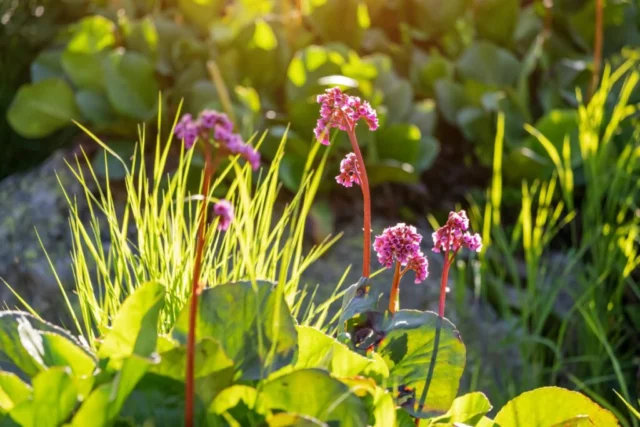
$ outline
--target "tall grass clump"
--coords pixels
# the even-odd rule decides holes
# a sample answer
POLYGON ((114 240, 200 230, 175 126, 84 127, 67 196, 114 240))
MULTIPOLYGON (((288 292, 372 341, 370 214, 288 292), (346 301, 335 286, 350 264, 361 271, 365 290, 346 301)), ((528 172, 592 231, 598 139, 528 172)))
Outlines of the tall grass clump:
POLYGON ((624 416, 626 409, 612 392, 618 389, 626 401, 635 401, 634 388, 637 366, 635 350, 639 325, 630 313, 632 301, 640 297, 636 271, 639 265, 640 216, 638 212, 640 165, 640 133, 637 129, 627 135, 620 130, 638 110, 631 100, 640 78, 633 61, 628 61, 614 71, 609 66, 605 67, 600 86, 587 103, 578 90, 578 135, 573 144, 568 134, 560 144, 555 144, 532 125, 525 128, 544 147, 554 165, 553 176, 522 185, 522 203, 514 224, 508 225, 501 221, 502 197, 502 141, 503 117, 498 118, 498 134, 496 139, 492 185, 488 192, 484 206, 474 203, 470 213, 471 221, 482 226, 485 242, 478 268, 472 269, 476 276, 473 282, 479 284, 476 291, 490 300, 513 332, 500 343, 506 346, 515 344, 527 368, 503 379, 492 391, 505 400, 525 390, 544 384, 571 384, 616 414, 624 426, 638 426, 637 418, 624 416), (524 271, 519 262, 523 257, 524 271), (564 304, 558 299, 562 293, 564 304), (556 256, 563 251, 561 260, 556 256))
MULTIPOLYGON (((77 204, 70 194, 67 198, 71 209, 70 223, 73 240, 73 268, 76 280, 77 308, 72 306, 69 295, 64 294, 76 328, 93 347, 97 336, 103 335, 125 298, 142 284, 151 281, 158 281, 166 286, 166 302, 161 314, 160 331, 165 333, 172 327, 178 314, 189 298, 197 229, 196 205, 204 196, 190 192, 193 166, 200 161, 192 151, 176 150, 176 145, 182 145, 170 136, 165 142, 159 133, 151 150, 145 130, 140 131, 139 143, 130 162, 121 158, 87 129, 82 129, 105 149, 105 156, 114 156, 126 170, 124 181, 126 201, 120 210, 107 174, 105 181, 100 180, 86 158, 69 165, 84 189, 91 217, 88 225, 81 217, 77 204), (177 160, 175 170, 169 171, 169 159, 176 155, 180 156, 177 160)), ((212 183, 210 194, 223 194, 235 206, 236 218, 224 234, 215 227, 209 227, 205 239, 202 273, 203 282, 211 286, 245 279, 274 281, 283 289, 288 302, 297 314, 302 307, 302 298, 295 297, 306 293, 301 283, 301 274, 338 239, 330 238, 306 251, 304 247, 304 236, 306 220, 323 172, 326 156, 316 162, 317 149, 312 150, 307 161, 300 189, 279 213, 276 201, 281 189, 277 173, 285 152, 286 134, 271 165, 254 174, 249 165, 240 166, 235 158, 223 164, 212 183)))

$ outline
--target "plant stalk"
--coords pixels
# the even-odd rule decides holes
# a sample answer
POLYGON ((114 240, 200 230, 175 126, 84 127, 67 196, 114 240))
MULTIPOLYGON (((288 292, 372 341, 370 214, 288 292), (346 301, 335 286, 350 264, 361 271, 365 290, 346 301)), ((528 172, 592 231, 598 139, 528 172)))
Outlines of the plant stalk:
POLYGON ((207 140, 204 144, 204 154, 205 160, 204 177, 202 185, 202 193, 203 199, 200 203, 200 212, 197 235, 197 239, 192 282, 192 292, 190 301, 189 324, 187 343, 187 349, 185 395, 185 427, 193 427, 194 395, 195 336, 198 302, 198 298, 200 291, 199 281, 202 269, 202 263, 207 225, 208 199, 211 181, 215 167, 211 157, 211 146, 207 140))
POLYGON ((399 288, 401 276, 402 276, 400 272, 401 266, 400 262, 396 261, 391 291, 390 295, 389 306, 389 310, 393 315, 399 308, 399 288))
POLYGON ((439 312, 438 311, 439 317, 443 318, 444 316, 447 283, 448 281, 448 275, 452 260, 449 257, 448 251, 445 255, 445 261, 441 281, 440 289, 439 312))
POLYGON ((358 162, 359 176, 363 198, 363 208, 364 212, 363 229, 363 262, 362 277, 368 278, 370 274, 371 230, 371 204, 369 183, 365 165, 358 143, 355 133, 355 127, 349 123, 347 127, 347 132, 354 152, 358 162))

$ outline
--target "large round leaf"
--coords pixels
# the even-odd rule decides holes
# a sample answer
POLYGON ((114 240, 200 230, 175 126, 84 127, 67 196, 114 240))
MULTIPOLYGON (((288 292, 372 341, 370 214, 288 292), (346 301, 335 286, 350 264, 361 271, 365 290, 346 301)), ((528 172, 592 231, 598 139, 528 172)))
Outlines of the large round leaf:
POLYGON ((449 409, 456 396, 466 359, 466 349, 455 326, 446 319, 442 319, 434 313, 406 310, 400 310, 382 327, 383 338, 377 350, 388 365, 390 372, 389 381, 393 384, 415 392, 415 408, 422 399, 424 391, 425 400, 422 412, 428 414, 444 413, 449 409))
POLYGON ((473 9, 474 15, 474 22, 479 35, 482 39, 486 39, 496 43, 505 44, 508 46, 511 42, 514 31, 518 22, 518 17, 520 9, 520 1, 516 0, 475 0, 473 9))
POLYGON ((439 0, 411 0, 412 6, 411 23, 418 29, 428 34, 444 32, 450 29, 454 24, 457 19, 463 15, 470 0, 449 0, 445 1, 439 0))
POLYGON ((350 389, 347 385, 332 377, 326 371, 315 369, 302 369, 276 378, 263 384, 259 398, 262 404, 271 409, 308 415, 328 423, 332 422, 343 427, 358 427, 366 425, 368 420, 367 412, 363 403, 350 389))
POLYGON ((477 41, 472 44, 466 49, 458 60, 456 65, 461 77, 489 85, 504 86, 509 86, 515 84, 520 72, 520 62, 507 50, 499 47, 487 41, 477 41))
POLYGON ((33 395, 31 399, 24 401, 13 408, 10 414, 12 419, 24 427, 56 427, 63 424, 77 405, 78 397, 77 389, 74 380, 66 368, 56 367, 42 372, 33 379, 33 395))
POLYGON ((62 54, 61 63, 66 75, 77 88, 84 89, 101 90, 104 86, 103 65, 103 58, 100 54, 94 53, 75 52, 68 50, 62 54))
MULTIPOLYGON (((225 352, 235 363, 236 368, 244 379, 259 379, 290 363, 297 349, 297 334, 294 322, 283 295, 279 295, 273 288, 273 284, 266 282, 256 282, 255 289, 249 281, 215 286, 202 292, 199 299, 196 334, 197 340, 209 337, 216 339, 221 343, 225 352)), ((180 314, 173 331, 173 337, 182 342, 186 342, 189 325, 189 307, 185 307, 180 314)))
POLYGON ((573 420, 586 416, 592 425, 600 427, 619 426, 618 421, 612 413, 602 408, 582 394, 557 387, 542 387, 522 394, 508 402, 497 414, 494 421, 498 427, 516 427, 520 426, 543 427, 570 425, 573 420))
POLYGON ((374 359, 363 356, 351 350, 345 345, 326 335, 317 329, 305 326, 297 327, 299 340, 299 351, 296 361, 295 368, 322 368, 339 377, 351 377, 359 375, 376 376, 382 379, 388 375, 388 370, 385 364, 378 359, 374 359))
POLYGON ((355 48, 359 47, 364 22, 359 21, 359 12, 360 4, 359 0, 315 0, 307 2, 309 12, 308 19, 315 30, 325 42, 343 42, 355 48))
POLYGON ((76 339, 65 330, 43 321, 25 312, 9 311, 0 313, 0 364, 5 370, 17 368, 32 378, 40 371, 53 366, 71 366, 84 373, 89 368, 91 356, 88 350, 84 349, 76 339), (58 363, 65 359, 65 363, 58 363), (55 334, 58 338, 53 338, 55 334))
POLYGON ((493 408, 486 396, 480 392, 474 392, 456 398, 447 413, 441 416, 431 419, 431 425, 436 426, 449 426, 455 423, 462 423, 470 425, 475 425, 493 408))
POLYGON ((72 120, 81 118, 76 104, 73 91, 65 81, 59 78, 50 78, 31 84, 22 85, 7 112, 7 119, 15 131, 26 138, 38 138, 46 136, 70 124, 72 120))
POLYGON ((126 117, 137 120, 148 120, 156 114, 159 87, 155 78, 153 65, 144 55, 134 52, 113 51, 104 61, 104 72, 107 96, 111 104, 116 111, 126 117))
POLYGON ((115 25, 111 20, 99 15, 94 15, 82 19, 71 27, 72 35, 71 39, 67 45, 67 51, 86 53, 96 53, 115 44, 115 25))
POLYGON ((110 329, 103 338, 98 353, 101 358, 121 359, 135 354, 142 357, 148 357, 156 350, 158 321, 161 309, 164 305, 165 287, 157 282, 147 282, 137 289, 125 299, 116 316, 110 329))

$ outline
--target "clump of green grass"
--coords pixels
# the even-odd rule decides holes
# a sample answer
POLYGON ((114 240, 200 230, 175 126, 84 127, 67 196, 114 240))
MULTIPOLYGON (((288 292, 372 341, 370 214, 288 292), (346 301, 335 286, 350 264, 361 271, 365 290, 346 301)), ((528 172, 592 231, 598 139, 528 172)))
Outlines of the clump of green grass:
MULTIPOLYGON (((189 187, 190 170, 198 160, 191 151, 180 150, 177 169, 167 173, 168 160, 172 153, 171 144, 181 144, 170 137, 164 142, 158 133, 154 146, 149 150, 146 131, 142 128, 139 133, 139 142, 131 159, 122 159, 88 129, 81 128, 98 144, 105 149, 105 156, 113 156, 126 170, 124 180, 126 199, 123 208, 117 201, 107 175, 105 180, 100 180, 86 157, 68 165, 84 189, 91 217, 88 225, 81 217, 77 204, 71 195, 65 193, 70 207, 70 226, 73 239, 72 255, 77 307, 59 282, 76 330, 94 348, 96 339, 105 333, 126 296, 146 282, 158 281, 166 285, 167 295, 159 326, 161 333, 169 331, 189 297, 197 228, 196 205, 204 196, 190 193, 189 187), (152 160, 146 155, 151 150, 152 160)), ((206 239, 202 277, 208 286, 247 279, 273 281, 284 291, 286 299, 294 314, 302 316, 305 323, 326 319, 330 304, 339 296, 335 293, 329 301, 319 306, 306 304, 307 288, 301 281, 301 274, 341 236, 329 237, 305 251, 305 223, 322 177, 327 156, 317 158, 318 144, 312 149, 307 160, 300 189, 281 210, 276 203, 281 187, 278 177, 279 166, 285 152, 286 133, 271 164, 254 174, 249 165, 241 166, 235 158, 222 168, 212 184, 211 195, 226 189, 226 198, 234 204, 237 217, 226 232, 219 232, 216 227, 209 227, 206 239)), ((255 145, 261 145, 263 135, 255 145)))
POLYGON ((626 312, 629 295, 640 298, 640 288, 631 274, 640 266, 640 217, 637 213, 640 196, 640 131, 636 129, 627 140, 621 141, 618 135, 620 128, 638 108, 629 101, 640 80, 640 74, 631 60, 614 71, 609 66, 605 68, 600 87, 588 103, 584 103, 579 91, 578 126, 578 153, 573 152, 568 136, 560 146, 556 146, 533 126, 526 127, 546 150, 555 167, 554 175, 550 179, 522 184, 522 205, 515 224, 508 226, 501 222, 502 186, 502 117, 498 121, 492 184, 483 207, 472 201, 470 216, 476 226, 483 224, 485 243, 478 268, 474 270, 477 295, 483 295, 495 305, 500 316, 513 326, 514 337, 505 337, 504 345, 516 344, 527 369, 505 378, 505 383, 493 390, 493 395, 505 400, 525 390, 545 384, 571 384, 617 415, 623 426, 638 426, 638 419, 624 416, 625 409, 611 390, 618 389, 626 401, 634 401, 632 384, 637 370, 634 359, 637 355, 637 325, 630 324, 626 312), (569 295, 574 302, 564 313, 553 308, 560 292, 569 295), (552 244, 564 252, 563 263, 556 262, 549 256, 552 244), (612 109, 610 104, 614 89, 620 89, 612 109), (518 268, 518 259, 524 259, 524 276, 518 268), (569 230, 559 239, 558 234, 564 226, 569 230), (582 184, 577 192, 575 183, 579 180, 582 184))

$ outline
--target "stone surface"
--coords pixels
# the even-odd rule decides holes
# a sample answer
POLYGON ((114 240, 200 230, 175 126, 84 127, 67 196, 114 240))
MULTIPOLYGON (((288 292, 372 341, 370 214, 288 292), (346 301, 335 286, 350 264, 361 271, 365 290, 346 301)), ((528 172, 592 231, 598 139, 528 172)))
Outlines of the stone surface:
POLYGON ((27 172, 10 176, 0 182, 0 299, 5 307, 25 309, 3 281, 9 285, 37 311, 42 317, 58 324, 65 312, 58 283, 47 260, 45 250, 49 255, 62 284, 69 290, 73 287, 73 274, 70 254, 72 246, 68 220, 69 207, 61 186, 76 200, 81 216, 87 210, 82 188, 65 162, 65 151, 57 151, 41 165, 27 172), (42 242, 42 246, 38 239, 38 234, 42 242))

